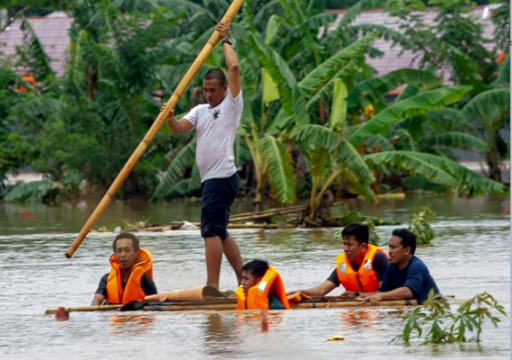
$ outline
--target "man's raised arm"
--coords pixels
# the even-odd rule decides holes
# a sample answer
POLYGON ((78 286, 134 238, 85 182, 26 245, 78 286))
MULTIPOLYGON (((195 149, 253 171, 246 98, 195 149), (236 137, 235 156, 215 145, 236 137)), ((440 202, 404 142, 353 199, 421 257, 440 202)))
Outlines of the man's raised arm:
POLYGON ((241 82, 239 64, 237 56, 233 48, 230 37, 230 26, 231 20, 229 20, 225 25, 220 23, 217 25, 216 30, 219 31, 225 56, 227 68, 228 68, 228 86, 231 93, 235 99, 241 91, 241 82))

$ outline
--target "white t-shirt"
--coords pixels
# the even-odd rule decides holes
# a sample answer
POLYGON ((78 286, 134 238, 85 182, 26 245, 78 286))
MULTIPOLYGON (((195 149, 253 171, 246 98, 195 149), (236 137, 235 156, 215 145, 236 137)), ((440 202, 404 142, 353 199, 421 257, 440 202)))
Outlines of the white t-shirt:
POLYGON ((234 160, 234 143, 243 108, 243 100, 241 90, 236 98, 233 98, 228 88, 225 99, 215 108, 211 108, 209 104, 202 104, 195 107, 183 118, 187 120, 195 127, 197 136, 196 151, 196 161, 201 177, 201 182, 215 178, 227 178, 231 176, 236 172, 236 168, 234 160))

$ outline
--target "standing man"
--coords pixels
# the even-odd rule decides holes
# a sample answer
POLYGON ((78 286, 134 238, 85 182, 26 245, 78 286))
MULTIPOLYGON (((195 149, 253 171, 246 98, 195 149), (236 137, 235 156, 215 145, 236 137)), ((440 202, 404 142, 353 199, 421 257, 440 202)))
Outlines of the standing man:
POLYGON ((382 249, 376 246, 369 244, 369 226, 359 223, 352 223, 344 228, 342 232, 343 246, 344 252, 336 257, 336 267, 332 272, 328 279, 319 285, 310 289, 299 290, 299 292, 310 296, 324 296, 336 288, 341 285, 346 289, 344 296, 351 297, 358 296, 362 293, 371 293, 378 290, 389 266, 389 262, 386 252, 382 249))
POLYGON ((196 153, 196 161, 201 177, 201 234, 205 242, 205 248, 207 271, 207 285, 218 289, 222 257, 223 252, 234 269, 239 285, 242 277, 242 268, 243 264, 238 245, 226 230, 230 213, 230 207, 234 200, 238 189, 239 179, 234 161, 234 144, 237 129, 241 119, 243 104, 239 66, 238 60, 230 39, 230 20, 225 24, 218 23, 215 30, 219 31, 228 71, 228 81, 222 69, 212 69, 208 71, 203 80, 203 94, 207 103, 195 107, 182 119, 176 121, 172 110, 167 120, 172 133, 177 134, 196 129, 197 138, 196 153))
POLYGON ((369 301, 371 305, 377 305, 383 300, 417 299, 418 304, 422 304, 428 297, 428 293, 433 289, 435 294, 440 292, 426 265, 418 258, 414 256, 416 245, 416 236, 411 232, 405 229, 395 229, 392 234, 389 244, 390 265, 379 290, 379 292, 365 297, 365 301, 369 301))

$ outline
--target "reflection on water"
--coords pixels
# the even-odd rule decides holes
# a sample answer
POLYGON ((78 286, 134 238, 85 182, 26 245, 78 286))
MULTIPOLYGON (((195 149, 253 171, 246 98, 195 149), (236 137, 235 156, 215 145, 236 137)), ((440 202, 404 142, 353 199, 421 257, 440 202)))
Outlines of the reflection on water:
POLYGON ((152 332, 154 328, 155 316, 153 315, 125 315, 127 314, 119 315, 117 312, 116 314, 108 315, 108 319, 111 330, 111 336, 128 335, 135 335, 137 336, 152 332))
MULTIPOLYGON (((485 324, 482 344, 406 347, 387 343, 403 330, 403 316, 411 309, 397 308, 342 308, 268 312, 268 331, 262 331, 261 313, 211 312, 157 313, 71 313, 68 321, 58 322, 51 316, 43 316, 45 309, 60 306, 81 306, 89 303, 102 275, 108 272, 113 234, 90 234, 71 261, 63 255, 88 214, 84 209, 66 209, 2 204, 0 208, 0 312, 1 322, 0 359, 90 359, 105 358, 129 360, 146 358, 159 359, 289 359, 330 359, 334 357, 376 359, 384 357, 424 359, 437 358, 508 359, 510 350, 510 319, 504 319, 497 329, 485 324), (334 335, 344 335, 345 341, 329 342, 325 340, 334 335)), ((456 296, 459 302, 486 290, 508 309, 510 305, 510 246, 509 203, 507 199, 409 198, 400 200, 382 200, 378 206, 352 200, 343 208, 405 222, 420 205, 428 205, 440 215, 434 225, 436 236, 431 247, 419 248, 416 253, 428 266, 442 292, 456 296)), ((336 229, 309 230, 292 229, 271 231, 233 231, 245 260, 264 257, 279 270, 288 289, 314 286, 325 280, 334 268, 335 258, 341 251, 341 243, 333 238, 336 229)), ((160 291, 204 285, 205 279, 204 245, 198 231, 162 233, 140 233, 141 245, 153 252, 156 284, 160 291)), ((195 205, 184 208, 178 217, 172 210, 176 204, 134 206, 114 203, 105 223, 122 220, 139 220, 148 214, 158 222, 187 219, 198 211, 195 205)), ((221 288, 233 290, 236 286, 234 274, 226 261, 221 271, 221 288)), ((376 228, 382 243, 386 244, 394 225, 376 228)))

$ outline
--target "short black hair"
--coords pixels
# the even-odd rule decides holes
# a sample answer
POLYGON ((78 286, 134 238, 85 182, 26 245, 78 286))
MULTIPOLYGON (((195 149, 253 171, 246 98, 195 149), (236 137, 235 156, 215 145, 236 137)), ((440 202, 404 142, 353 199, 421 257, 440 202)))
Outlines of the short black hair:
POLYGON ((392 235, 400 238, 401 240, 401 244, 404 248, 409 246, 411 254, 414 255, 416 248, 417 241, 414 233, 404 228, 401 228, 393 230, 392 235))
POLYGON ((269 265, 267 261, 262 260, 258 259, 255 259, 243 265, 242 270, 242 271, 246 271, 251 272, 254 277, 257 278, 263 277, 267 271, 269 267, 269 265))
POLYGON ((134 251, 138 251, 140 247, 139 243, 139 239, 132 233, 128 232, 120 232, 116 237, 113 243, 113 251, 116 252, 116 244, 119 239, 131 239, 133 245, 134 251))
POLYGON ((348 236, 354 236, 360 246, 363 243, 368 243, 369 241, 369 228, 367 225, 360 223, 354 223, 347 225, 342 231, 342 238, 344 238, 348 236))
POLYGON ((204 77, 205 80, 209 80, 216 79, 218 80, 220 85, 224 87, 227 83, 227 80, 225 75, 223 71, 221 69, 217 68, 212 68, 214 69, 209 70, 204 77))

